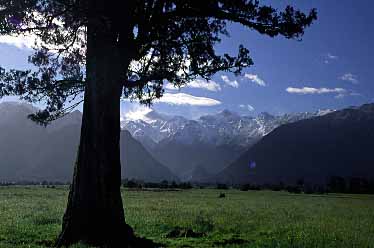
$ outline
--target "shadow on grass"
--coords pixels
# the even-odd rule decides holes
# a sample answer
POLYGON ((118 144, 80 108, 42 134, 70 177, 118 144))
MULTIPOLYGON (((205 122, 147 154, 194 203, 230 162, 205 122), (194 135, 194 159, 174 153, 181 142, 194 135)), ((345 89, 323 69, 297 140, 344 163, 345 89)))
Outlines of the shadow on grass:
MULTIPOLYGON (((161 244, 156 243, 152 240, 146 238, 135 236, 134 236, 131 242, 131 244, 129 244, 129 247, 148 248, 154 248, 163 247, 163 245, 161 244)), ((56 240, 39 240, 35 242, 36 245, 41 246, 47 247, 49 248, 56 247, 56 240)), ((92 246, 81 244, 79 247, 83 246, 88 248, 92 246)), ((76 247, 76 245, 72 245, 68 247, 76 247)))

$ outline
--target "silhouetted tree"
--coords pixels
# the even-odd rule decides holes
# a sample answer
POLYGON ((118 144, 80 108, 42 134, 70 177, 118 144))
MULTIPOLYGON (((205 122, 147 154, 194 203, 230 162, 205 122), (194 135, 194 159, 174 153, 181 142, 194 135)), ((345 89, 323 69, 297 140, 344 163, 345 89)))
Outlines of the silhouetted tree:
POLYGON ((160 186, 158 187, 165 189, 169 187, 169 184, 167 180, 164 180, 160 182, 160 186))
POLYGON ((353 177, 349 179, 349 189, 347 190, 349 193, 358 194, 366 194, 370 193, 370 183, 367 179, 363 178, 353 177))
POLYGON ((37 42, 34 55, 28 59, 37 69, 24 71, 0 69, 0 96, 19 95, 23 99, 31 102, 44 101, 45 109, 30 116, 31 119, 44 125, 66 114, 81 102, 84 91, 83 116, 79 149, 67 206, 59 239, 58 246, 71 244, 79 241, 109 247, 124 247, 133 241, 131 227, 126 226, 120 191, 121 180, 119 148, 120 120, 120 97, 137 99, 144 104, 151 104, 152 100, 162 97, 164 81, 168 81, 177 86, 181 86, 198 77, 208 79, 217 72, 222 70, 240 74, 242 69, 253 64, 247 49, 240 44, 237 56, 215 54, 215 46, 223 35, 227 35, 226 24, 232 22, 241 24, 252 30, 271 37, 281 35, 287 38, 300 38, 305 30, 316 18, 316 11, 305 14, 289 6, 281 13, 269 6, 261 6, 257 0, 206 0, 202 1, 188 0, 142 0, 124 1, 80 0, 0 0, 0 35, 35 35, 37 42))
POLYGON ((299 186, 292 185, 290 185, 286 187, 286 190, 290 193, 299 194, 303 191, 302 190, 299 186))
POLYGON ((297 179, 296 185, 302 188, 302 186, 303 188, 305 183, 304 179, 299 179, 298 181, 297 179))
POLYGON ((347 186, 345 178, 341 177, 333 176, 334 177, 330 177, 328 184, 329 192, 336 193, 346 193, 347 191, 347 186))
POLYGON ((170 186, 172 188, 177 188, 178 186, 176 182, 174 181, 173 180, 170 186))
POLYGON ((140 188, 138 189, 142 188, 142 187, 141 183, 140 183, 135 180, 125 180, 123 183, 123 187, 130 188, 140 188))

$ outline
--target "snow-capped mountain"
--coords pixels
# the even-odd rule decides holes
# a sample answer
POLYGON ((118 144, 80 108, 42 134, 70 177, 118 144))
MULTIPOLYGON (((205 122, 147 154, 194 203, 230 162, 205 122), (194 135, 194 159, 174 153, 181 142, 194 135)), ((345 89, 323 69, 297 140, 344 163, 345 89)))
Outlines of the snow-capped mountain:
POLYGON ((263 137, 281 125, 315 117, 331 112, 331 110, 323 111, 318 111, 314 113, 300 113, 275 116, 268 113, 262 113, 255 117, 249 116, 242 116, 236 113, 226 110, 216 114, 203 116, 196 120, 189 120, 183 117, 177 116, 168 116, 150 110, 148 110, 144 113, 131 115, 127 118, 122 119, 121 127, 128 130, 133 136, 145 146, 155 158, 170 169, 183 180, 198 181, 207 176, 203 174, 214 174, 221 170, 238 158, 240 154, 256 143, 263 137), (134 116, 142 118, 133 118, 134 116))
POLYGON ((183 144, 202 143, 207 143, 219 146, 221 145, 234 144, 245 147, 249 146, 279 126, 285 124, 324 115, 334 110, 329 110, 317 111, 312 113, 308 112, 301 113, 287 114, 275 116, 265 112, 255 117, 249 116, 242 116, 236 113, 226 110, 214 115, 203 116, 196 120, 189 120, 180 116, 169 116, 158 113, 152 110, 145 115, 142 119, 128 119, 124 118, 121 123, 121 127, 128 130, 137 140, 158 143, 162 141, 172 140, 183 144))
POLYGON ((158 143, 158 142, 175 134, 177 130, 183 128, 188 121, 188 120, 182 117, 178 116, 173 117, 161 114, 155 111, 150 111, 140 119, 128 118, 122 118, 121 125, 121 129, 127 129, 132 135, 134 137, 141 140, 145 136, 158 143))

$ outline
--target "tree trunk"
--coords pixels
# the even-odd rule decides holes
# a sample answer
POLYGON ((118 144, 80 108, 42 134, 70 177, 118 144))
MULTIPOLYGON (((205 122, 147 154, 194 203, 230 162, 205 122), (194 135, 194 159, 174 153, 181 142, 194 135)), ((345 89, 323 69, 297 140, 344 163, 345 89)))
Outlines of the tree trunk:
POLYGON ((120 133, 120 100, 121 92, 120 77, 122 68, 115 37, 107 30, 105 25, 94 23, 88 26, 87 43, 87 63, 86 68, 87 80, 83 110, 83 116, 79 149, 72 184, 70 190, 67 208, 63 220, 62 231, 57 242, 58 247, 69 245, 80 241, 91 245, 103 247, 128 247, 133 237, 132 229, 126 224, 124 214, 120 189, 121 181, 120 149, 119 145, 120 133))

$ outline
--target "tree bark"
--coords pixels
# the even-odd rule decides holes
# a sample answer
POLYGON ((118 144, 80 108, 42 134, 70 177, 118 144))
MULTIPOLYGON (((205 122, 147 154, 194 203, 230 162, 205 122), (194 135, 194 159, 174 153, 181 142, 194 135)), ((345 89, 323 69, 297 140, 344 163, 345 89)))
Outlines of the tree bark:
POLYGON ((106 26, 93 21, 87 30, 87 62, 86 66, 87 82, 85 90, 80 142, 72 184, 70 190, 67 207, 63 220, 62 231, 57 242, 57 247, 66 246, 79 242, 102 247, 128 247, 132 243, 133 235, 132 229, 126 224, 120 189, 121 181, 120 149, 119 145, 120 133, 120 118, 121 74, 124 58, 119 58, 120 54, 116 44, 116 38, 106 26))

